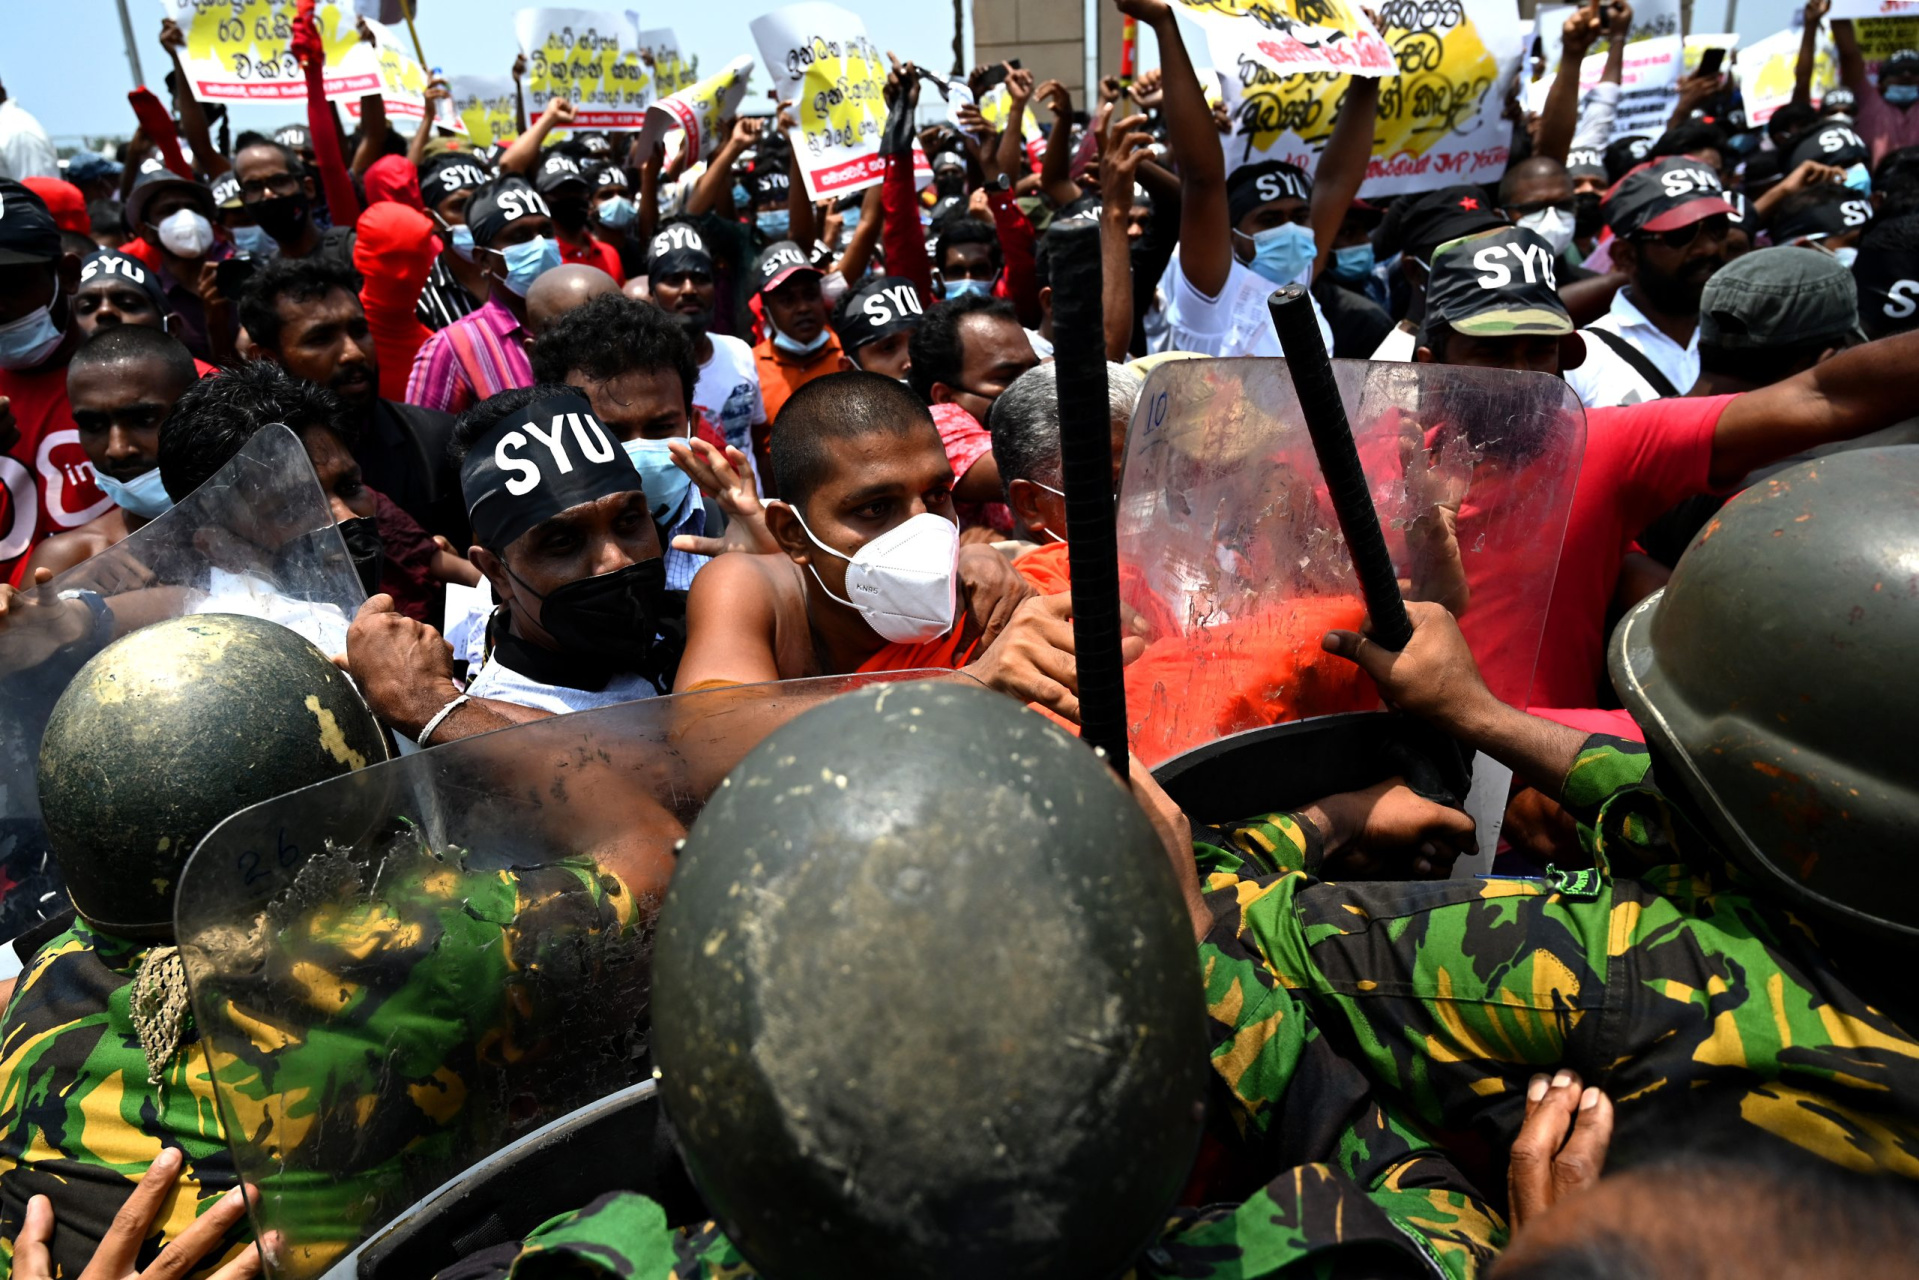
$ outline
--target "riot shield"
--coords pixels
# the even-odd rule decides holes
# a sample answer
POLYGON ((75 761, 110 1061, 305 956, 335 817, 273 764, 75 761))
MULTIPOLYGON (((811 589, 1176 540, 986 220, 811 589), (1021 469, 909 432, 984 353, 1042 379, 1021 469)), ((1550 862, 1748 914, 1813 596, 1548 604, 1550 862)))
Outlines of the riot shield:
POLYGON ((118 544, 37 588, 18 593, 0 627, 0 877, 0 940, 11 939, 66 907, 58 875, 49 855, 38 801, 37 762, 42 735, 54 705, 81 666, 110 641, 152 623, 188 614, 216 612, 250 615, 288 625, 330 654, 344 652, 346 626, 366 596, 302 443, 288 428, 276 425, 259 430, 219 472, 186 498, 118 544))
MULTIPOLYGON (((770 731, 818 703, 867 684, 967 677, 950 672, 901 672, 734 687, 655 699, 527 723, 360 770, 235 814, 206 836, 182 873, 175 932, 186 958, 197 1024, 240 1176, 258 1189, 254 1218, 276 1277, 352 1274, 351 1253, 382 1226, 531 1133, 646 1078, 650 1072, 647 1006, 652 913, 670 878, 677 843, 731 768, 770 731)), ((558 1179, 520 1178, 522 1228, 585 1202, 546 1203, 558 1179)), ((638 1152, 634 1169, 606 1168, 604 1190, 646 1186, 638 1152)), ((844 786, 828 772, 816 786, 844 786)))
MULTIPOLYGON (((1319 638, 1330 628, 1358 629, 1366 612, 1284 360, 1250 358, 1168 363, 1150 374, 1128 433, 1117 515, 1122 596, 1150 643, 1127 677, 1129 731, 1135 752, 1152 767, 1247 730, 1378 708, 1377 690, 1350 663, 1322 652, 1319 638)), ((1454 366, 1334 361, 1335 371, 1375 507, 1407 599, 1442 601, 1454 610, 1492 691, 1511 705, 1526 706, 1584 444, 1584 411, 1562 379, 1454 366)), ((1475 792, 1502 790, 1475 773, 1475 792)))

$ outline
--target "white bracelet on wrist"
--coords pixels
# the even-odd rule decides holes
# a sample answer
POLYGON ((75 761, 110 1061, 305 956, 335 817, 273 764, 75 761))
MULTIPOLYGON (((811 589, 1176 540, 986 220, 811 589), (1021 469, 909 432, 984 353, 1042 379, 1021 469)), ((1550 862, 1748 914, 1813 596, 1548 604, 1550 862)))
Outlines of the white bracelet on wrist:
POLYGON ((425 725, 415 741, 422 748, 428 747, 431 737, 452 712, 469 701, 468 695, 462 693, 442 707, 425 725))

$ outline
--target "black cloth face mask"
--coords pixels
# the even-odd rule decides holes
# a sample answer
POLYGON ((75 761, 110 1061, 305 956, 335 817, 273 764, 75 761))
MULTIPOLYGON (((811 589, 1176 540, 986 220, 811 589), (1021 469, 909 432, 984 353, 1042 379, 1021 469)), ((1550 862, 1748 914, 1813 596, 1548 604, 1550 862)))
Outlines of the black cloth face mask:
POLYGON ((364 589, 369 596, 376 593, 382 576, 385 553, 376 516, 354 517, 336 526, 346 546, 364 589))
POLYGON ((1596 192, 1585 192, 1574 195, 1574 234, 1577 239, 1588 239, 1597 235, 1602 227, 1601 195, 1596 192))
POLYGON ((666 581, 664 557, 654 557, 608 573, 569 582, 542 597, 515 574, 520 586, 541 601, 539 624, 567 654, 614 664, 617 668, 653 677, 662 663, 657 635, 666 607, 666 581))
POLYGON ((297 239, 308 213, 310 202, 303 191, 293 195, 269 197, 250 207, 259 226, 277 242, 283 245, 297 239))

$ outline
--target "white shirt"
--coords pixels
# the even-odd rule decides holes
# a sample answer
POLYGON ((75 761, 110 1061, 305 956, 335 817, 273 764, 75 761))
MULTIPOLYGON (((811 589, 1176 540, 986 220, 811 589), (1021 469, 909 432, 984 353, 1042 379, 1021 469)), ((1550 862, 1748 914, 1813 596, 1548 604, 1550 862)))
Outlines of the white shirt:
MULTIPOLYGON (((1165 316, 1168 328, 1166 349, 1220 357, 1255 356, 1277 357, 1283 355, 1266 302, 1277 285, 1232 258, 1227 280, 1215 298, 1200 293, 1185 277, 1177 249, 1165 271, 1165 316)), ((1334 346, 1331 331, 1316 299, 1310 300, 1328 354, 1334 346)), ((1310 266, 1296 283, 1305 284, 1310 280, 1310 266)))
POLYGON ((755 359, 750 347, 740 339, 727 335, 714 333, 709 335, 713 344, 713 355, 700 366, 693 398, 694 403, 723 435, 728 444, 752 457, 752 428, 766 421, 755 359))
POLYGON ((31 177, 61 178, 56 150, 38 120, 10 98, 0 104, 0 177, 20 180, 31 177))
POLYGON ((1412 362, 1417 348, 1417 334, 1395 325, 1368 359, 1377 362, 1412 362))
MULTIPOLYGON (((1629 299, 1623 288, 1614 297, 1609 313, 1583 331, 1602 330, 1618 335, 1643 354, 1669 380, 1680 396, 1685 394, 1698 379, 1700 368, 1696 325, 1687 345, 1683 347, 1652 323, 1629 299)), ((1661 394, 1599 338, 1585 338, 1585 360, 1576 368, 1565 371, 1564 378, 1587 408, 1629 405, 1661 398, 1661 394)))
POLYGON ((602 690, 592 691, 540 683, 504 665, 496 656, 486 663, 464 691, 469 697, 493 699, 562 714, 658 697, 658 691, 649 679, 636 673, 616 677, 602 690))
POLYGON ((1055 349, 1055 344, 1042 336, 1038 331, 1030 329, 1024 330, 1035 355, 1042 361, 1054 359, 1055 349))

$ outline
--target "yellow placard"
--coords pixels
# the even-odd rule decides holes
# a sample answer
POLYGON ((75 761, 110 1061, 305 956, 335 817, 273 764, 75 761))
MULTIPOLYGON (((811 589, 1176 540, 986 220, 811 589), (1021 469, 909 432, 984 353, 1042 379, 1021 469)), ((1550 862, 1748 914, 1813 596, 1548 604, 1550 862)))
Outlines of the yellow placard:
MULTIPOLYGON (((195 97, 203 101, 247 102, 305 100, 305 76, 291 50, 292 23, 296 9, 295 0, 161 0, 165 13, 179 25, 187 38, 181 61, 195 97)), ((372 49, 360 40, 352 5, 348 0, 324 0, 315 7, 315 19, 327 60, 324 81, 328 99, 342 99, 380 91, 380 71, 372 49)))
POLYGON ((528 63, 525 88, 538 109, 553 97, 567 98, 576 109, 575 127, 623 129, 639 128, 656 96, 653 74, 640 57, 639 33, 630 18, 622 12, 542 8, 517 11, 515 28, 528 63))

